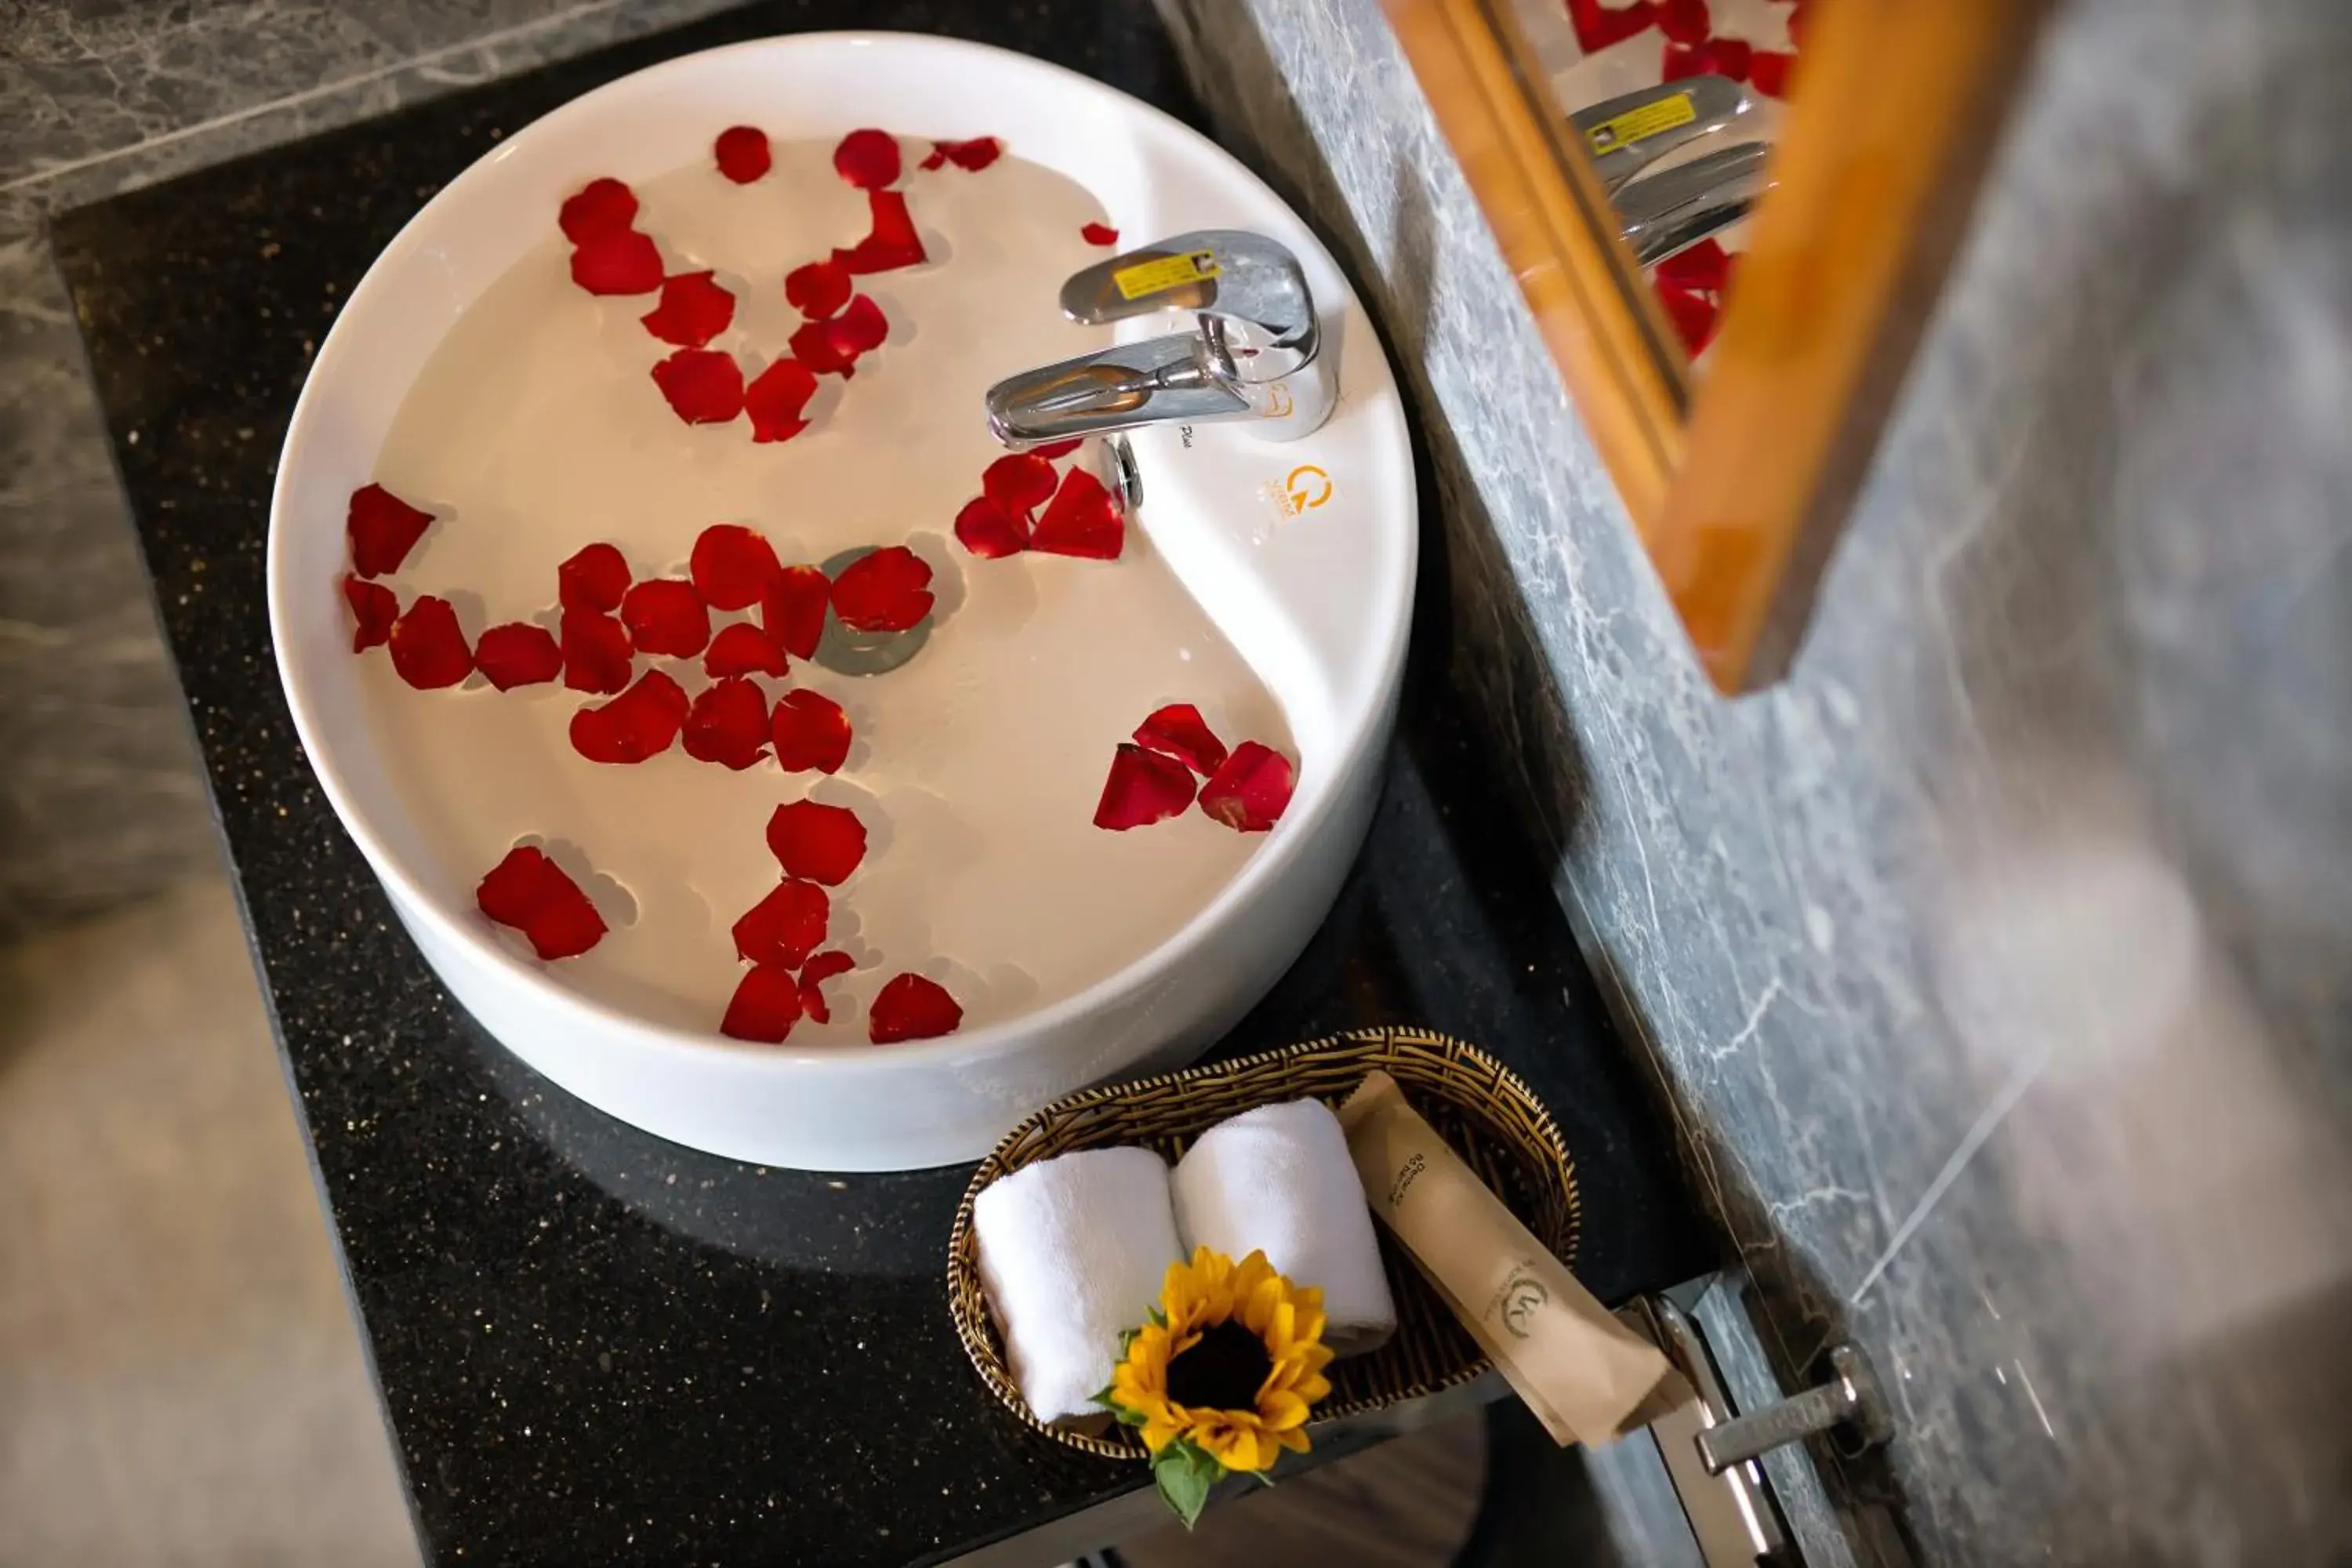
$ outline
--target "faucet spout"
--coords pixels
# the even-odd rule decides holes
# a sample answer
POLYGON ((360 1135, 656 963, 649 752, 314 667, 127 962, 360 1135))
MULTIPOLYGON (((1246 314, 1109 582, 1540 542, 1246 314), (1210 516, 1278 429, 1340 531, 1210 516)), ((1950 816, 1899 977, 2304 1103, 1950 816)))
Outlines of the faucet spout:
POLYGON ((1106 434, 1148 425, 1237 417, 1248 411, 1247 400, 1221 383, 1201 365, 1194 334, 1175 334, 1109 349, 1007 377, 991 388, 985 399, 990 429, 1000 442, 1015 450, 1080 437, 1106 434))
POLYGON ((991 430, 1000 442, 1017 450, 1072 438, 1160 425, 1253 419, 1256 433, 1277 441, 1306 435, 1327 418, 1338 395, 1328 360, 1318 360, 1319 327, 1302 269, 1288 249, 1260 235, 1210 229, 1190 233, 1114 258, 1072 275, 1061 291, 1063 311, 1074 321, 1100 324, 1171 309, 1194 312, 1194 330, 1124 344, 1004 378, 991 388, 984 400, 991 430))

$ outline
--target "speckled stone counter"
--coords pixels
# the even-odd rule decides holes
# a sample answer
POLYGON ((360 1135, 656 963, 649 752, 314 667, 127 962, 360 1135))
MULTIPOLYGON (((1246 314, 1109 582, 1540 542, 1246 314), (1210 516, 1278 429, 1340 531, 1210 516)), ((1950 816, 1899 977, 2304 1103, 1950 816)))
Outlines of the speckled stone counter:
MULTIPOLYGON (((952 1337, 941 1279, 947 1230, 966 1172, 832 1177, 751 1168, 684 1151, 605 1119, 537 1079, 459 1014, 423 964, 314 785, 283 708, 263 622, 262 556, 274 453, 317 341, 376 251, 430 193, 517 126, 603 80, 669 54, 776 30, 840 25, 851 7, 764 5, 67 214, 56 230, 321 1183, 427 1554, 434 1562, 906 1563, 940 1561, 1133 1489, 1142 1476, 1032 1437, 993 1406, 952 1337)), ((1310 952, 1223 1049, 1246 1050, 1362 1022, 1418 1021, 1481 1041, 1522 1071, 1552 1105, 1578 1162, 1585 1217, 1580 1273, 1610 1300, 1698 1273, 1714 1258, 1670 1174, 1664 1136, 1608 1026, 1535 858, 1516 837, 1448 689, 1443 616, 1422 626, 1402 738, 1370 846, 1310 952)), ((856 7, 859 25, 975 32, 1090 72, 1191 119, 1194 114, 1148 8, 1050 0, 978 18, 946 4, 856 7)))

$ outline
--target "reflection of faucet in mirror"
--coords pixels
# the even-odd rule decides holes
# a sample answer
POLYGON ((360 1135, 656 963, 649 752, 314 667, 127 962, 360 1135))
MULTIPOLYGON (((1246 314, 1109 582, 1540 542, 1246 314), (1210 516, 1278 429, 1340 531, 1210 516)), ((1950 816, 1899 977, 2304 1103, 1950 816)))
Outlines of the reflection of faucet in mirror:
POLYGON ((1731 78, 1703 74, 1640 89, 1597 102, 1571 115, 1570 122, 1585 144, 1606 189, 1612 193, 1668 154, 1696 140, 1738 130, 1738 121, 1753 110, 1754 101, 1731 78))
POLYGON ((1700 75, 1598 102, 1570 118, 1587 145, 1618 215, 1620 231, 1645 267, 1663 260, 1743 218, 1770 183, 1766 174, 1769 143, 1744 140, 1662 168, 1656 166, 1666 156, 1703 139, 1737 134, 1752 103, 1736 82, 1719 76, 1700 75))
POLYGON ((1274 440, 1297 439, 1328 419, 1338 393, 1329 356, 1318 356, 1320 331, 1305 275, 1290 250, 1265 236, 1233 230, 1202 230, 1181 235, 1088 267, 1066 280, 1059 299, 1070 320, 1097 325, 1166 309, 1195 311, 1194 329, 1126 344, 1004 378, 990 389, 985 400, 992 434, 1015 450, 1075 437, 1160 425, 1250 419, 1254 434, 1274 440))

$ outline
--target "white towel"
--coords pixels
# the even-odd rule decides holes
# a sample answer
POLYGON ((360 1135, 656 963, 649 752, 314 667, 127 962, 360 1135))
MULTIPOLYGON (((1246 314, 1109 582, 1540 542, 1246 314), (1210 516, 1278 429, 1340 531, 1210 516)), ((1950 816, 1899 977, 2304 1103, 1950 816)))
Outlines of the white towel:
POLYGON ((1331 1110, 1320 1101, 1307 1100, 1256 1108, 1209 1129, 1176 1164, 1172 1181, 1178 1232, 1185 1251, 1204 1245, 1236 1260, 1261 1249, 1274 1268, 1297 1286, 1320 1286, 1328 1321, 1325 1342, 1342 1356, 1378 1348, 1395 1329, 1395 1310, 1383 1269, 1371 1219, 1344 1132, 1331 1110))
POLYGON ((1031 1410, 1044 1422, 1106 1414, 1091 1401, 1112 1381, 1121 1331, 1141 1325, 1160 1299, 1167 1266, 1180 1258, 1165 1162, 1149 1149, 1115 1148, 1075 1152, 1022 1168, 989 1184, 974 1200, 973 1217, 982 1285, 1006 1343, 1013 1377, 1031 1410))

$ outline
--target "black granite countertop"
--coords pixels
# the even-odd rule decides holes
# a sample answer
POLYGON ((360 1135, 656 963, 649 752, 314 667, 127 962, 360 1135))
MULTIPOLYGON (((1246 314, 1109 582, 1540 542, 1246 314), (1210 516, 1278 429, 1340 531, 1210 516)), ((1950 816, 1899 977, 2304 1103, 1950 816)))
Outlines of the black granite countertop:
MULTIPOLYGON (((427 1554, 434 1562, 907 1563, 947 1558, 1140 1485, 1140 1470, 1080 1456, 1027 1433, 992 1404, 953 1338, 941 1279, 947 1233, 966 1171, 836 1177, 752 1168, 686 1151, 606 1119, 534 1076, 456 1008, 420 959, 313 783, 285 710, 266 633, 262 559, 275 453, 316 343, 375 253, 430 194, 512 129, 602 81, 669 55, 754 35, 850 23, 974 35, 1060 61, 1198 121, 1149 5, 1051 0, 997 7, 767 4, 177 180, 61 216, 55 241, 72 288, 301 1115, 427 1554)), ((1520 1070, 1552 1106, 1579 1166, 1584 1216, 1580 1275, 1605 1300, 1665 1285, 1710 1266, 1712 1251, 1671 1177, 1664 1133, 1610 1030, 1555 904, 1442 684, 1444 584, 1427 580, 1402 736, 1371 840, 1325 931, 1278 988, 1220 1049, 1230 1054, 1368 1022, 1417 1022, 1478 1040, 1520 1070)))

